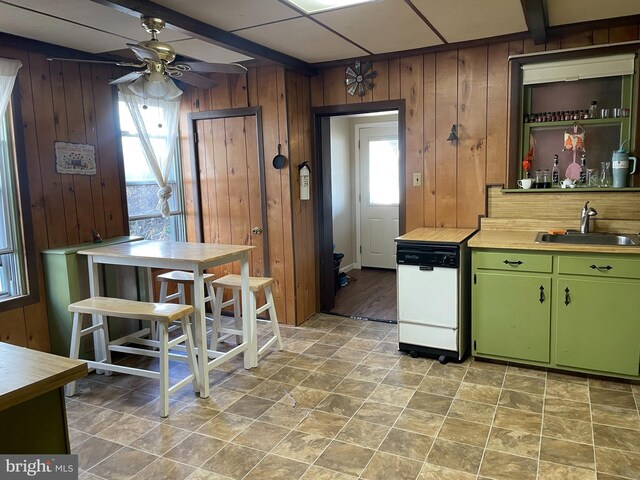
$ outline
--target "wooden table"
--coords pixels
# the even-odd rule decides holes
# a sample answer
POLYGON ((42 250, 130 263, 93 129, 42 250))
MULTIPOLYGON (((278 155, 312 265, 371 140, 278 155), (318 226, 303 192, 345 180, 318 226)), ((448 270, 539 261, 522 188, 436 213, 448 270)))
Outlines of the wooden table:
POLYGON ((87 375, 87 366, 85 362, 71 359, 0 342, 0 423, 2 430, 0 437, 0 453, 33 454, 70 453, 70 449, 65 404, 64 385, 87 375))
MULTIPOLYGON (((256 247, 248 246, 142 240, 142 241, 106 246, 77 252, 88 256, 90 292, 92 296, 99 296, 101 291, 100 278, 98 264, 126 265, 141 267, 191 271, 194 276, 194 285, 203 285, 203 274, 205 269, 239 260, 241 269, 242 287, 243 343, 228 352, 207 351, 207 355, 198 354, 198 364, 200 383, 200 396, 205 399, 209 394, 208 371, 223 362, 240 353, 244 353, 244 365, 247 369, 257 366, 257 329, 248 321, 249 301, 249 251, 256 247)), ((196 345, 207 347, 204 288, 194 288, 194 324, 196 328, 196 345)))

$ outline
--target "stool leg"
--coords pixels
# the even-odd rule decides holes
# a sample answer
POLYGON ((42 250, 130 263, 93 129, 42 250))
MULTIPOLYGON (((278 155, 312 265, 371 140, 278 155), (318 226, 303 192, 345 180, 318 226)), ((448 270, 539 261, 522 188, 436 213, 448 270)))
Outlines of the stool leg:
POLYGON ((221 324, 221 313, 224 294, 224 288, 219 286, 216 290, 215 295, 213 322, 213 326, 211 335, 210 340, 210 350, 216 350, 216 348, 220 334, 221 324))
POLYGON ((270 322, 272 328, 273 334, 277 339, 277 349, 281 352, 283 349, 283 345, 280 333, 274 300, 271 287, 269 286, 265 288, 265 294, 267 303, 270 305, 268 309, 270 322))
POLYGON ((169 369, 168 352, 168 324, 164 322, 158 322, 159 326, 159 354, 160 366, 159 370, 160 376, 160 416, 164 418, 168 416, 169 412, 169 395, 168 391, 169 387, 169 377, 168 373, 169 369))
POLYGON ((185 341, 187 360, 191 371, 194 376, 193 384, 194 392, 200 392, 199 381, 199 372, 196 360, 193 338, 192 328, 189 314, 181 319, 182 329, 183 333, 186 337, 185 341))
MULTIPOLYGON (((99 315, 98 317, 100 320, 102 326, 101 330, 102 334, 101 342, 102 341, 104 347, 105 356, 103 360, 107 363, 112 363, 111 355, 109 350, 110 338, 109 336, 107 316, 103 315, 99 315)), ((107 376, 111 375, 113 371, 104 371, 103 373, 107 376)), ((94 347, 94 351, 97 351, 95 345, 94 347)))
MULTIPOLYGON (((73 320, 71 341, 70 348, 70 353, 69 358, 74 359, 79 359, 79 354, 80 344, 82 325, 83 315, 78 312, 74 312, 73 320)), ((74 381, 69 383, 66 387, 66 396, 73 396, 75 393, 76 382, 74 381)))
MULTIPOLYGON (((240 305, 240 289, 233 289, 234 327, 237 330, 242 330, 242 313, 240 305)), ((243 342, 243 337, 240 335, 236 335, 236 344, 239 345, 243 342)), ((255 312, 255 294, 249 296, 254 298, 253 302, 253 308, 251 311, 255 312)))

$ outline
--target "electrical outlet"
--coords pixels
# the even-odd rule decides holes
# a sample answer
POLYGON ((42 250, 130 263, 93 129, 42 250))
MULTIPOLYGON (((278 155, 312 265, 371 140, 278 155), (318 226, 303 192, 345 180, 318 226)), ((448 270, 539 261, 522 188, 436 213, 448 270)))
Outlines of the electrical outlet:
POLYGON ((422 185, 422 174, 420 173, 413 173, 413 185, 414 187, 418 187, 422 185))

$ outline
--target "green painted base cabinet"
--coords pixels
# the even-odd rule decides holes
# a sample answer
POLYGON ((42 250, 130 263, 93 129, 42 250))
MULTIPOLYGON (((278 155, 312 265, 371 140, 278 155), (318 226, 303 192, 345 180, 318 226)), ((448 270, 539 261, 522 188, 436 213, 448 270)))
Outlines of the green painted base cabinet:
POLYGON ((632 255, 554 254, 512 251, 474 250, 472 254, 473 275, 472 284, 472 351, 474 356, 500 359, 566 369, 629 377, 639 376, 640 347, 640 259, 632 255))

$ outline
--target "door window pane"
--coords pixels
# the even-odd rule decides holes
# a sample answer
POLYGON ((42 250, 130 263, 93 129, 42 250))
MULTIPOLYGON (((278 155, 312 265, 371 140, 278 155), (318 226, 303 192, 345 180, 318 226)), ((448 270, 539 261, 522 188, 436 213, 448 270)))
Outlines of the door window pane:
POLYGON ((396 138, 392 140, 373 140, 369 141, 369 204, 376 205, 399 205, 399 172, 398 149, 398 142, 396 138))

